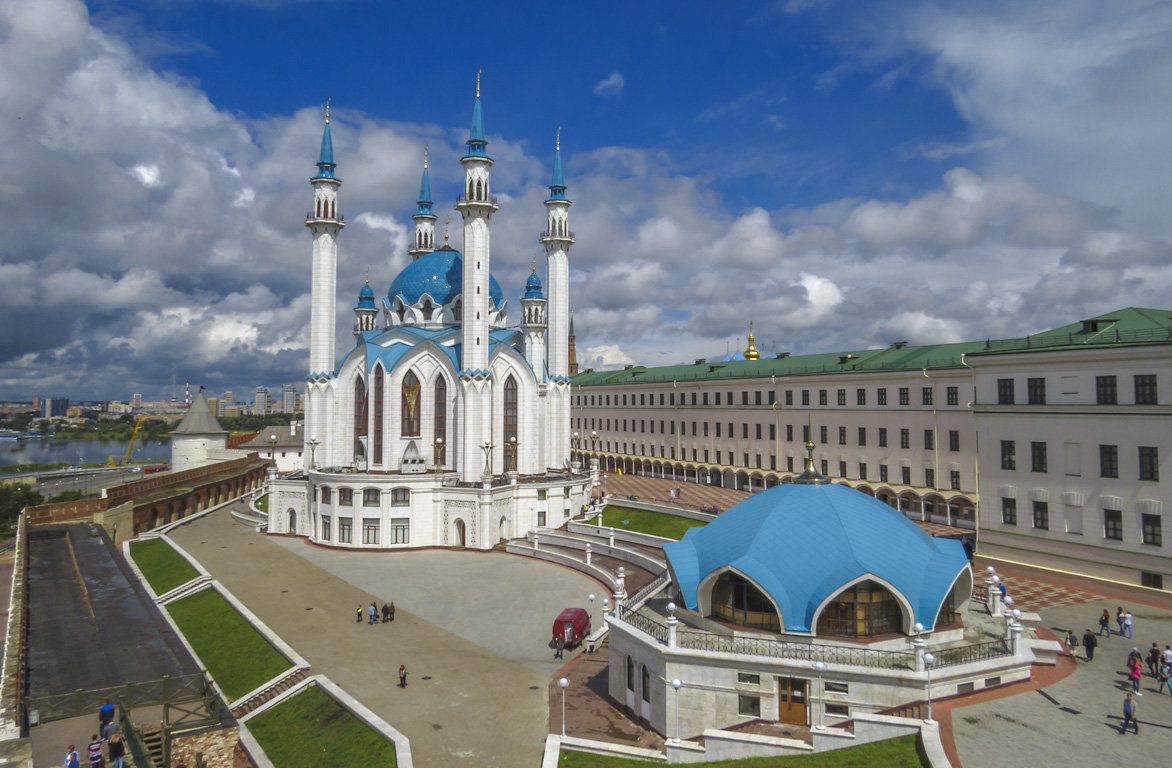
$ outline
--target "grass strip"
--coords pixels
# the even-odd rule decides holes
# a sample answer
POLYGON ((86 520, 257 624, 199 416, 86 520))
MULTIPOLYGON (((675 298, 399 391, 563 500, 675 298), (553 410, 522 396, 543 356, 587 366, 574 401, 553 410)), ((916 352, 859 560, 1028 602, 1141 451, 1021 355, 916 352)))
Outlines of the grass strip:
MULTIPOLYGON (((928 768, 929 764, 922 756, 917 747, 918 737, 912 735, 855 747, 801 756, 759 757, 703 763, 705 767, 720 768, 928 768)), ((662 762, 637 760, 572 752, 562 752, 559 759, 559 768, 639 768, 643 766, 663 766, 662 762)))
POLYGON ((214 589, 209 588, 165 606, 185 637, 229 700, 235 700, 290 668, 291 663, 224 598, 214 589))
POLYGON ((157 595, 162 595, 196 578, 199 574, 191 564, 162 539, 149 539, 144 541, 138 541, 130 543, 130 554, 150 585, 157 595))
POLYGON ((258 498, 255 503, 256 508, 267 515, 268 509, 269 494, 266 493, 258 498))
POLYGON ((705 526, 705 522, 684 517, 658 512, 636 509, 614 505, 608 505, 603 514, 603 524, 608 527, 612 526, 617 530, 627 530, 679 540, 689 528, 705 526))
POLYGON ((318 686, 314 685, 284 702, 250 719, 246 724, 276 768, 389 768, 396 766, 395 748, 392 742, 343 707, 318 686))

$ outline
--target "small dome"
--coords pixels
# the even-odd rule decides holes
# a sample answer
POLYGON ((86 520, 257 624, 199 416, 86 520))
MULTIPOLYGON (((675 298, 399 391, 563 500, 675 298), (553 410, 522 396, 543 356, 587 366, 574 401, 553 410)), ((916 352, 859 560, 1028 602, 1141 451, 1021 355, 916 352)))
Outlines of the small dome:
POLYGON ((526 282, 526 290, 523 298, 529 299, 534 298, 539 299, 544 298, 542 292, 542 284, 539 276, 534 270, 528 278, 526 282))
MULTIPOLYGON (((447 305, 462 293, 462 256, 459 252, 449 248, 442 248, 423 255, 405 267, 393 281, 388 292, 388 300, 393 301, 395 297, 401 297, 405 304, 414 305, 426 293, 440 305, 447 305)), ((496 280, 490 274, 489 283, 490 299, 497 308, 503 304, 503 292, 496 280)))
POLYGON ((784 484, 754 495, 726 511, 704 527, 690 529, 681 541, 662 545, 687 608, 697 610, 702 586, 712 576, 731 570, 749 580, 775 602, 781 613, 782 632, 811 633, 820 607, 851 584, 863 578, 883 581, 907 601, 913 615, 909 620, 933 628, 937 614, 959 576, 970 568, 961 542, 933 538, 897 510, 861 492, 845 486, 784 484))
POLYGON ((377 309, 374 300, 374 293, 368 282, 360 290, 358 303, 355 308, 364 309, 377 309))

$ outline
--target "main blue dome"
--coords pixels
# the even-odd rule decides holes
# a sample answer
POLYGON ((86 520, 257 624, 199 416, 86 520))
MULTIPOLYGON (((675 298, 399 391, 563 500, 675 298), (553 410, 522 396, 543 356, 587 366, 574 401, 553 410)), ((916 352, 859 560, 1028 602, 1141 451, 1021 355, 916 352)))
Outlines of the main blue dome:
MULTIPOLYGON (((439 305, 447 305, 462 293, 462 256, 459 252, 449 248, 441 249, 425 254, 404 268, 393 281, 388 292, 388 301, 393 301, 396 296, 401 297, 405 304, 415 305, 426 292, 439 305)), ((496 307, 503 305, 503 292, 496 280, 490 275, 489 281, 490 297, 496 307)))
POLYGON ((770 596, 779 608, 784 632, 811 633, 818 608, 853 582, 863 577, 876 577, 904 596, 913 614, 912 621, 932 628, 942 603, 959 577, 970 568, 960 541, 933 538, 897 510, 861 492, 845 486, 784 484, 757 494, 732 507, 703 528, 691 528, 681 541, 662 545, 686 606, 696 611, 703 582, 711 575, 730 569, 744 576, 770 596))

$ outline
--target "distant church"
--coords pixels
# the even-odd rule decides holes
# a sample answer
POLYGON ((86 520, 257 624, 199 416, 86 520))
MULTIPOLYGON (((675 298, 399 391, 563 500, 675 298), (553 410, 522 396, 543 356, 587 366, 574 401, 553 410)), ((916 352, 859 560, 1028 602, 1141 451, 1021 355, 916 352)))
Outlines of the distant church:
POLYGON ((305 222, 312 235, 310 362, 306 396, 306 472, 275 480, 269 507, 269 532, 301 535, 321 545, 352 548, 452 546, 484 549, 542 526, 559 526, 585 503, 591 479, 570 464, 570 332, 568 251, 573 244, 559 142, 555 151, 543 243, 547 252, 545 293, 535 265, 524 286, 519 324, 509 326, 502 288, 491 275, 490 220, 499 208, 489 182, 493 160, 488 155, 478 80, 470 133, 463 158, 464 187, 453 208, 463 217, 463 253, 450 247, 447 231, 437 249, 427 157, 423 168, 409 264, 394 278, 379 308, 368 278, 354 306, 356 344, 338 361, 334 351, 338 236, 346 224, 338 209, 341 179, 336 176, 328 108, 316 174, 312 177, 313 207, 305 222))

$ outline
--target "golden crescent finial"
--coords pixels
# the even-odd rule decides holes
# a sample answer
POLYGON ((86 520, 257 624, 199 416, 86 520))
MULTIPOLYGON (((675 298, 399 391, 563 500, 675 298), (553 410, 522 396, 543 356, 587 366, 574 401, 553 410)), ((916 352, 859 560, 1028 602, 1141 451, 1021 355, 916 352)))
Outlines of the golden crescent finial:
POLYGON ((366 270, 365 284, 369 286, 369 267, 367 267, 366 270))
POLYGON ((482 69, 478 69, 477 76, 476 94, 476 98, 479 99, 480 97, 480 80, 482 69))
POLYGON ((532 258, 532 270, 533 274, 536 274, 536 255, 534 254, 532 258))
POLYGON ((425 147, 424 168, 427 169, 428 168, 429 158, 429 146, 425 143, 425 147))
POLYGON ((329 115, 331 97, 327 97, 327 100, 325 110, 325 124, 330 124, 330 113, 329 115))
POLYGON ((445 219, 444 240, 444 245, 446 249, 449 244, 449 231, 450 215, 445 219))
POLYGON ((558 126, 556 137, 556 150, 560 152, 560 136, 561 126, 558 126))

